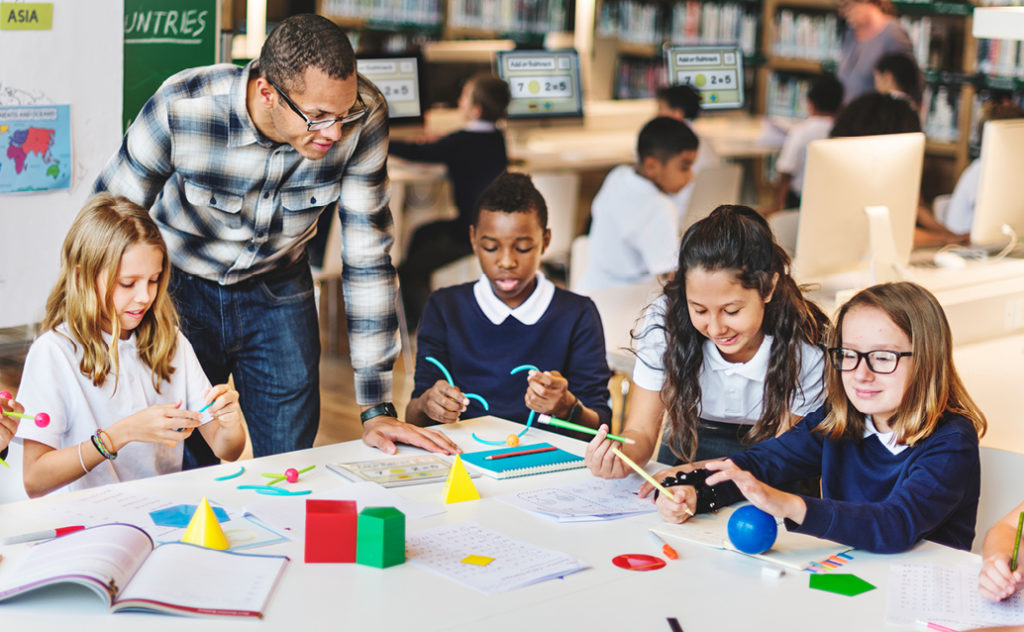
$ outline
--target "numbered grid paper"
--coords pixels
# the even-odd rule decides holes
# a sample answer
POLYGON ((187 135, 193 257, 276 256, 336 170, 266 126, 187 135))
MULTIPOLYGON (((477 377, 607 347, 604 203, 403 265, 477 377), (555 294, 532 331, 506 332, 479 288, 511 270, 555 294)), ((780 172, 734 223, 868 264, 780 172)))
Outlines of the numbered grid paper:
POLYGON ((416 532, 408 535, 406 544, 408 561, 423 568, 486 594, 495 594, 547 580, 560 577, 588 568, 585 563, 560 552, 538 547, 485 528, 474 522, 464 522, 416 532), (463 559, 472 554, 494 558, 493 562, 485 566, 462 563, 463 559))
POLYGON ((913 625, 918 619, 959 626, 1020 624, 1024 619, 1024 598, 1020 592, 1008 599, 998 603, 988 601, 979 595, 977 583, 980 565, 947 566, 932 564, 891 564, 890 569, 889 591, 886 615, 886 622, 893 625, 913 625))
POLYGON ((498 500, 527 511, 554 517, 560 521, 608 520, 657 511, 650 498, 637 498, 637 491, 644 482, 639 476, 633 474, 624 479, 607 480, 591 477, 584 481, 559 487, 548 487, 521 491, 500 496, 498 500))

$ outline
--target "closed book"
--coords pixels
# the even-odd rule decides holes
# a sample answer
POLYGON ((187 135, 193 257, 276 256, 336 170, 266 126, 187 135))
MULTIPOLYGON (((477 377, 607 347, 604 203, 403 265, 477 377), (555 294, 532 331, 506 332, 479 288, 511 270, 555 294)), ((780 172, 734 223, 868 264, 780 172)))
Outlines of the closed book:
POLYGON ((584 458, 555 447, 547 443, 538 443, 462 454, 462 459, 465 463, 489 476, 499 479, 512 478, 565 470, 584 468, 584 458), (549 450, 517 455, 517 453, 531 451, 545 448, 549 450), (488 456, 504 456, 504 458, 487 459, 488 456))

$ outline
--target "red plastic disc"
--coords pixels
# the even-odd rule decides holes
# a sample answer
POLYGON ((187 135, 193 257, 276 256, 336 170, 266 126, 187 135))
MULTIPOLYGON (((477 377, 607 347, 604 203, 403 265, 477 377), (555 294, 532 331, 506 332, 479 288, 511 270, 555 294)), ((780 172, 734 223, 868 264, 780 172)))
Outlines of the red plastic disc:
POLYGON ((643 571, 656 570, 665 566, 666 562, 660 558, 652 555, 644 554, 623 554, 613 558, 612 561, 617 567, 628 570, 643 571))

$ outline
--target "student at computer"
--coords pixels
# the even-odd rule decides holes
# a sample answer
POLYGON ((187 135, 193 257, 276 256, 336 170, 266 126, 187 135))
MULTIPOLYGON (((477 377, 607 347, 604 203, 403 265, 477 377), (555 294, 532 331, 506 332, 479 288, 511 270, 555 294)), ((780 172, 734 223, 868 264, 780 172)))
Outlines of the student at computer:
POLYGON ((494 181, 481 195, 469 236, 484 274, 475 282, 439 289, 429 297, 419 329, 414 387, 405 420, 421 426, 490 414, 524 424, 531 410, 593 427, 610 422, 608 381, 610 377, 600 317, 592 300, 558 288, 539 271, 541 256, 550 242, 546 202, 526 174, 506 173, 494 181), (450 386, 427 356, 438 360, 449 370, 455 384, 450 386), (529 363, 540 370, 511 374, 512 369, 529 363), (489 403, 488 409, 464 394, 477 393, 489 403))
MULTIPOLYGON (((945 226, 955 234, 968 234, 971 230, 981 172, 981 159, 975 159, 962 173, 951 195, 944 219, 945 226)), ((978 124, 979 138, 983 137, 982 130, 986 121, 993 120, 1024 118, 1024 110, 1018 105, 1008 101, 988 101, 982 107, 978 124)))
MULTIPOLYGON (((881 284, 862 290, 840 309, 828 349, 827 403, 787 432, 726 459, 707 463, 701 471, 688 467, 664 469, 655 476, 665 480, 676 501, 662 494, 656 502, 664 520, 677 523, 687 520, 687 509, 698 513, 746 499, 774 517, 786 519, 786 528, 876 553, 901 553, 923 539, 968 551, 973 541, 980 488, 979 437, 984 434, 988 422, 966 391, 953 363, 951 330, 939 302, 923 287, 907 282, 881 284), (781 491, 779 485, 821 475, 821 499, 781 491)), ((640 494, 651 492, 648 484, 640 494)))
POLYGON ((580 289, 588 290, 653 281, 657 277, 669 275, 675 268, 679 244, 679 226, 678 209, 672 198, 692 180, 692 168, 698 153, 698 138, 684 122, 668 117, 658 117, 646 123, 639 135, 637 145, 637 164, 615 167, 605 179, 592 204, 589 255, 580 289))
MULTIPOLYGON (((837 116, 830 137, 849 137, 922 132, 920 118, 907 101, 880 92, 870 92, 854 99, 837 116)), ((957 234, 951 231, 938 221, 929 209, 919 203, 916 218, 916 225, 913 242, 915 247, 926 247, 957 243, 966 243, 969 235, 957 234)))
MULTIPOLYGON (((692 167, 694 176, 707 169, 720 166, 723 162, 710 142, 700 137, 693 124, 701 114, 701 96, 698 90, 688 84, 678 84, 659 88, 656 94, 657 116, 666 116, 685 122, 699 139, 700 149, 692 167)), ((681 226, 693 191, 693 181, 671 197, 676 204, 679 214, 678 218, 681 226)))
POLYGON ((979 575, 979 591, 982 596, 992 601, 999 601, 1009 598, 1024 587, 1024 558, 1020 554, 1017 542, 1020 516, 1024 513, 1024 503, 1021 503, 988 530, 985 536, 982 552, 983 565, 979 575), (1014 551, 1018 551, 1016 559, 1016 565, 1011 568, 1014 551))
POLYGON ((842 104, 843 98, 843 86, 834 75, 826 73, 816 76, 811 82, 807 95, 808 118, 794 125, 788 132, 775 166, 778 175, 773 203, 762 212, 766 216, 783 209, 799 208, 800 203, 807 146, 812 141, 827 138, 834 124, 835 117, 842 104))
POLYGON ((435 270, 472 252, 468 234, 475 204, 482 191, 509 166, 504 132, 496 124, 505 117, 510 99, 509 87, 504 80, 489 74, 473 76, 464 86, 459 101, 459 110, 466 122, 463 128, 435 141, 419 143, 391 140, 389 147, 390 155, 409 160, 445 164, 459 216, 455 219, 430 223, 417 229, 411 239, 407 253, 398 269, 404 306, 409 326, 414 328, 430 290, 430 277, 435 270))
MULTIPOLYGON (((631 459, 645 464, 658 449, 657 439, 666 409, 668 417, 658 461, 683 463, 726 456, 783 432, 823 402, 824 353, 821 347, 829 327, 827 316, 804 296, 789 273, 790 259, 775 241, 765 218, 746 206, 720 206, 704 219, 694 224, 683 237, 677 272, 636 329, 637 356, 624 435, 635 440, 636 444, 620 446, 631 459)), ((606 439, 603 427, 587 447, 585 462, 595 475, 605 478, 625 477, 631 471, 610 450, 618 444, 606 439)))
POLYGON ((886 54, 881 57, 876 64, 874 72, 875 91, 906 100, 915 112, 920 112, 923 89, 921 72, 914 57, 908 54, 900 52, 886 54))

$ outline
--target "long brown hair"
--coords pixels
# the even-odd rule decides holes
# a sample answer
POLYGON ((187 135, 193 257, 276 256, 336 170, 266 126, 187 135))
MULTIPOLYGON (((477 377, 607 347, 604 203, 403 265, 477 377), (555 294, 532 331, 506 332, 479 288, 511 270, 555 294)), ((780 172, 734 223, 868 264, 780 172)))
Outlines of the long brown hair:
POLYGON ((663 327, 667 342, 663 363, 666 380, 661 394, 668 413, 667 441, 675 456, 691 461, 697 451, 697 428, 701 397, 699 376, 703 360, 703 344, 706 339, 691 323, 686 294, 686 275, 689 270, 698 268, 713 271, 725 270, 733 272, 744 288, 757 290, 762 299, 772 296, 765 306, 762 331, 773 336, 768 369, 764 383, 762 414, 744 440, 752 443, 773 437, 788 414, 794 397, 800 388, 801 342, 819 346, 825 341, 829 325, 828 317, 813 303, 807 300, 789 272, 790 258, 776 242, 766 221, 754 209, 739 205, 723 205, 688 229, 682 240, 676 274, 663 290, 667 300, 663 327))
MULTIPOLYGON (((841 307, 830 340, 830 348, 842 347, 842 323, 854 308, 870 307, 880 310, 911 339, 913 369, 902 400, 889 424, 894 429, 898 444, 913 445, 931 435, 945 412, 958 414, 970 420, 980 437, 987 430, 987 420, 965 389, 953 363, 951 331, 942 307, 928 290, 910 281, 876 285, 861 291, 841 307)), ((866 418, 851 404, 843 386, 841 373, 829 362, 826 369, 827 395, 831 410, 818 429, 833 439, 843 438, 858 441, 862 438, 866 418)))
POLYGON ((104 315, 114 313, 112 298, 122 256, 129 247, 138 244, 154 245, 162 253, 163 264, 155 300, 134 331, 140 359, 151 369, 154 387, 159 391, 160 382, 169 379, 175 369, 171 363, 176 350, 178 322, 176 313, 167 292, 170 270, 167 249, 158 228, 145 209, 122 197, 101 193, 88 200, 75 219, 63 243, 59 278, 47 301, 43 330, 54 330, 62 323, 66 324, 72 343, 84 347, 79 370, 97 386, 102 386, 111 371, 117 380, 119 365, 117 346, 121 333, 119 319, 104 315), (103 341, 103 324, 109 324, 112 338, 109 344, 103 341), (102 277, 106 282, 106 294, 100 297, 97 282, 102 277))

